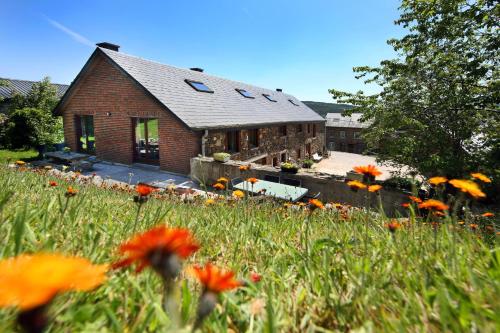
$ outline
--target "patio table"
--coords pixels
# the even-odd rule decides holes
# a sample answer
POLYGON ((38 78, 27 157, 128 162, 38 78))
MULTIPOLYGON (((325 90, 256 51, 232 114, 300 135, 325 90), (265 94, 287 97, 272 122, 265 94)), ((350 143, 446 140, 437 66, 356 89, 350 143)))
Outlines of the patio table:
POLYGON ((259 181, 252 185, 250 182, 244 181, 240 183, 235 185, 234 188, 252 193, 262 193, 263 195, 270 196, 284 200, 288 200, 293 202, 297 201, 303 197, 308 191, 308 189, 284 184, 267 181, 263 180, 259 180, 259 181), (260 191, 265 190, 265 193, 260 191))

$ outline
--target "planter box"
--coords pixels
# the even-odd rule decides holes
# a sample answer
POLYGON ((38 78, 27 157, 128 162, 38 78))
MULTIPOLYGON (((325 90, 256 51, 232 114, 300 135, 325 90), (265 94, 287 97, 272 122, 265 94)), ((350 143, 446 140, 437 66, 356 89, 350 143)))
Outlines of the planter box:
POLYGON ((281 171, 285 173, 289 173, 296 174, 298 172, 298 168, 281 168, 281 171))

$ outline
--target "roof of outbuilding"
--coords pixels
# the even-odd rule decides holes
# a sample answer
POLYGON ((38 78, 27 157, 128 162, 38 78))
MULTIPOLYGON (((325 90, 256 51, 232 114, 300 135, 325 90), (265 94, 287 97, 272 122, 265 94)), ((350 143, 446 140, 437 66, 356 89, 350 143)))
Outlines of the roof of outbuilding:
POLYGON ((351 116, 344 116, 340 113, 328 113, 326 116, 326 126, 329 127, 357 128, 366 128, 371 122, 361 122, 360 120, 363 114, 361 113, 352 113, 351 116))
POLYGON ((217 77, 208 74, 187 69, 183 69, 151 61, 103 48, 97 48, 141 85, 159 101, 189 127, 195 129, 231 128, 257 126, 295 122, 324 122, 324 119, 294 96, 273 90, 266 89, 243 83, 217 77), (189 80, 201 82, 211 89, 214 93, 198 92, 184 81, 189 80), (256 98, 246 98, 234 89, 244 89, 256 98), (262 94, 269 94, 276 102, 272 102, 266 99, 262 94), (292 104, 289 100, 293 101, 296 105, 292 104))
MULTIPOLYGON (((38 82, 34 81, 22 80, 3 78, 0 78, 0 81, 3 81, 7 83, 7 86, 0 86, 0 97, 5 98, 11 98, 14 93, 18 93, 22 95, 28 94, 34 84, 38 82)), ((55 84, 51 84, 56 87, 57 91, 57 97, 61 97, 65 93, 69 86, 64 84, 55 84)))

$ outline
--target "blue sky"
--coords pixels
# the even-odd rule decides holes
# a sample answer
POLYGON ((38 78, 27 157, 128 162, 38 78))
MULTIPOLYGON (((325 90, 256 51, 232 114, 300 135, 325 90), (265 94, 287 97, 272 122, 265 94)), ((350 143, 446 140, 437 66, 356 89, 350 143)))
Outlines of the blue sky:
POLYGON ((47 75, 56 83, 71 83, 90 55, 96 42, 107 41, 121 45, 120 51, 152 60, 181 67, 203 67, 207 73, 272 89, 281 88, 303 100, 332 101, 327 89, 333 88, 351 91, 364 90, 368 92, 378 91, 376 86, 367 86, 354 78, 352 67, 362 65, 377 65, 381 60, 395 57, 394 51, 385 43, 388 38, 401 36, 403 30, 392 23, 398 16, 398 0, 270 0, 154 1, 12 1, 0 0, 0 77, 38 80, 47 75))

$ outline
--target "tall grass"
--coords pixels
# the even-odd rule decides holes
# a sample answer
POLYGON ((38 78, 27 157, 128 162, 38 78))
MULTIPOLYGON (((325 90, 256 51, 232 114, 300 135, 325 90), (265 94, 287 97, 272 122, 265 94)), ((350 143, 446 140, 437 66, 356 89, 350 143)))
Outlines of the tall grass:
MULTIPOLYGON (((208 332, 319 332, 342 331, 468 331, 495 332, 500 328, 500 254, 495 233, 485 233, 449 221, 434 229, 431 225, 416 221, 408 222, 392 236, 384 226, 386 219, 360 210, 353 210, 345 220, 338 210, 317 210, 310 214, 270 202, 258 204, 250 200, 206 206, 202 202, 187 203, 172 199, 150 199, 141 209, 137 230, 145 230, 159 223, 190 228, 203 247, 187 263, 212 261, 232 269, 243 279, 248 279, 251 272, 262 274, 262 281, 223 295, 221 304, 205 322, 203 329, 208 332)), ((83 256, 96 263, 106 263, 116 259, 117 245, 132 235, 137 209, 130 194, 88 185, 76 185, 44 175, 0 167, 0 257, 4 258, 27 252, 54 251, 83 256), (78 195, 69 199, 67 210, 61 215, 65 189, 69 185, 79 188, 78 195), (57 187, 47 187, 49 179, 60 183, 57 187)), ((58 296, 51 308, 50 332, 152 332, 168 329, 170 320, 163 310, 161 282, 155 274, 148 272, 138 275, 126 272, 111 272, 109 281, 92 293, 72 293, 58 296)), ((182 321, 192 324, 200 287, 188 277, 180 283, 182 321)), ((14 331, 16 309, 0 310, 0 332, 14 331)))

